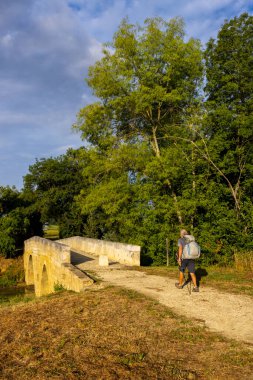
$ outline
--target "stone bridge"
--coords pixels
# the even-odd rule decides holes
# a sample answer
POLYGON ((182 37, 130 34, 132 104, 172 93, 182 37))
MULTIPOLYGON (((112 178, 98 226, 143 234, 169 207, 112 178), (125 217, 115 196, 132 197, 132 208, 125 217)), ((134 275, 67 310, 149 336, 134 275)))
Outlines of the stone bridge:
POLYGON ((117 262, 124 265, 133 266, 140 266, 140 247, 135 245, 125 244, 87 238, 77 236, 55 241, 35 236, 25 241, 24 250, 24 258, 25 280, 27 285, 34 285, 36 296, 42 296, 54 292, 60 287, 78 292, 82 291, 88 286, 92 285, 93 281, 87 274, 80 270, 74 265, 78 261, 77 257, 84 259, 98 261, 100 265, 109 266, 111 262, 117 262))

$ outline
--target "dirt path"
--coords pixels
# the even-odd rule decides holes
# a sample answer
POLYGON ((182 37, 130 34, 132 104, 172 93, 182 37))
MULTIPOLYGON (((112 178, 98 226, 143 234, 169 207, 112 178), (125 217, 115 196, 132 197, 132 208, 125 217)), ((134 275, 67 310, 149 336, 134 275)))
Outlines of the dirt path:
POLYGON ((122 266, 118 265, 112 265, 108 267, 99 267, 96 261, 90 260, 90 261, 79 263, 78 267, 83 270, 91 270, 104 281, 118 286, 122 286, 144 294, 151 297, 175 311, 177 313, 188 317, 197 319, 201 325, 205 325, 211 330, 222 334, 227 337, 247 342, 253 344, 253 298, 246 296, 224 293, 215 289, 207 287, 201 287, 199 293, 192 293, 190 295, 186 286, 182 289, 175 288, 175 280, 160 276, 148 275, 142 272, 126 269, 122 266))

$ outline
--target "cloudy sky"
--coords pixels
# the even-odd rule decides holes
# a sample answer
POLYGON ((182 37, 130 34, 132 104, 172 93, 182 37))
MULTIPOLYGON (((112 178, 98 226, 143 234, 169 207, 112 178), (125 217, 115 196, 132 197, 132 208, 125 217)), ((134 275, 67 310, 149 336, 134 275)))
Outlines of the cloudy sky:
POLYGON ((55 156, 65 153, 68 147, 77 148, 83 144, 79 135, 72 132, 71 127, 75 121, 78 110, 92 100, 91 94, 84 81, 88 67, 100 57, 102 43, 110 41, 120 22, 127 15, 130 22, 142 22, 148 17, 160 16, 167 20, 178 15, 184 18, 188 35, 198 38, 204 43, 211 37, 215 37, 223 21, 246 12, 253 14, 252 0, 7 0, 0 0, 0 186, 14 185, 21 190, 23 183, 23 177, 28 171, 29 165, 33 164, 36 158, 55 156))

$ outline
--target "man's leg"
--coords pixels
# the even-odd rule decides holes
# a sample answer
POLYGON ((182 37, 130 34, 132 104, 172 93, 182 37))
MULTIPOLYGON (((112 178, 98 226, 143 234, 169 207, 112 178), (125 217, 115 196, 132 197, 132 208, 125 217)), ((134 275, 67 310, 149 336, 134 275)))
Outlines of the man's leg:
POLYGON ((186 265, 185 267, 186 263, 185 260, 183 260, 179 268, 179 282, 174 285, 177 287, 182 288, 184 283, 184 273, 185 269, 186 265))
POLYGON ((194 287, 197 287, 197 282, 195 273, 190 273, 190 274, 194 287))
POLYGON ((184 273, 180 271, 179 274, 179 284, 181 287, 184 283, 184 273))
POLYGON ((198 291, 197 281, 195 273, 195 261, 193 260, 189 260, 188 267, 193 284, 194 287, 193 291, 198 291))

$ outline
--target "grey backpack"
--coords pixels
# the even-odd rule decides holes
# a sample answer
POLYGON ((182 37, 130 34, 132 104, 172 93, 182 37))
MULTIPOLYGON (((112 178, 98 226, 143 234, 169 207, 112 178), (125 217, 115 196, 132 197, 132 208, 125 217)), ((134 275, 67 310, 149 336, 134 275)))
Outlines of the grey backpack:
POLYGON ((185 259, 196 259, 200 257, 201 250, 199 245, 195 240, 194 236, 190 235, 186 235, 185 234, 184 239, 186 243, 183 249, 182 258, 185 259))

